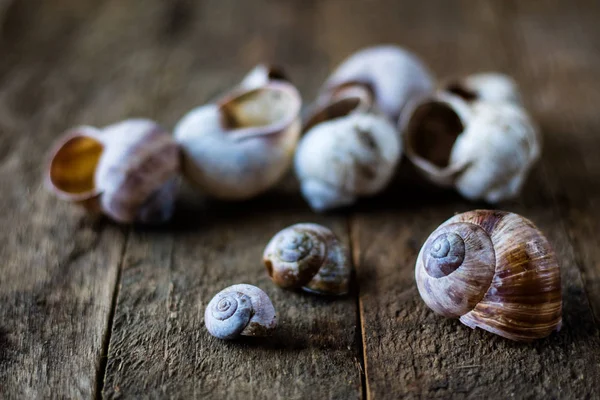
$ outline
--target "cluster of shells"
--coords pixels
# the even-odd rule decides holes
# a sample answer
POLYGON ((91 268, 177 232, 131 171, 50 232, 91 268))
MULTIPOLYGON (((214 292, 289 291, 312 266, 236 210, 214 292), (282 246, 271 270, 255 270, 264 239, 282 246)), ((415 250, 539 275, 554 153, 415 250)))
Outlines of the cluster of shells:
POLYGON ((494 203, 517 196, 528 173, 540 154, 540 140, 537 129, 520 103, 518 90, 512 79, 500 74, 479 74, 438 85, 423 63, 412 53, 395 46, 378 46, 357 52, 344 61, 324 83, 316 99, 301 117, 302 100, 298 91, 286 78, 283 71, 263 65, 256 67, 235 87, 215 102, 193 109, 178 122, 172 135, 152 120, 129 120, 100 129, 87 126, 72 129, 61 138, 52 154, 47 173, 47 186, 60 197, 105 214, 119 222, 164 222, 172 216, 179 172, 207 195, 224 200, 242 200, 257 196, 277 184, 293 165, 303 196, 314 211, 322 211, 352 204, 360 197, 373 195, 383 190, 394 175, 404 153, 424 178, 437 185, 453 187, 466 198, 494 203))
MULTIPOLYGON (((302 112, 302 98, 283 71, 264 65, 256 67, 240 83, 216 101, 191 110, 177 124, 172 135, 154 121, 133 118, 101 129, 84 125, 70 130, 55 144, 46 173, 47 187, 58 196, 123 223, 160 223, 169 220, 173 214, 180 173, 205 194, 223 200, 244 200, 257 196, 277 184, 290 168, 294 169, 303 196, 314 211, 324 211, 353 204, 359 197, 375 195, 390 183, 404 154, 424 179, 436 185, 453 188, 466 198, 496 203, 518 195, 531 168, 540 155, 540 137, 536 127, 521 104, 517 86, 511 78, 497 73, 478 74, 439 83, 415 55, 397 46, 379 46, 361 50, 343 61, 323 84, 316 99, 302 112)), ((451 218, 433 233, 423 247, 415 265, 418 290, 429 307, 443 316, 459 318, 466 326, 481 328, 514 340, 530 340, 546 336, 561 326, 560 272, 549 243, 532 223, 518 215, 493 211, 476 211, 451 218)), ((300 289, 319 294, 340 295, 348 292, 351 269, 347 252, 330 230, 315 224, 298 224, 281 231, 268 244, 262 257, 272 281, 285 289, 300 289)), ((239 335, 264 335, 272 333, 277 321, 274 308, 264 291, 249 285, 235 285, 218 294, 206 309, 205 320, 211 334, 228 340, 239 335)))
MULTIPOLYGON (((561 280, 559 266, 549 242, 530 220, 513 213, 490 210, 476 210, 454 216, 439 226, 427 239, 416 260, 415 277, 417 288, 424 302, 436 313, 449 318, 457 318, 465 325, 473 329, 479 328, 512 340, 526 342, 546 337, 561 328, 562 318, 561 280)), ((263 262, 272 281, 281 288, 292 290, 300 289, 314 294, 336 296, 348 293, 351 274, 350 259, 346 248, 329 228, 311 223, 301 223, 286 228, 276 234, 267 244, 263 254, 263 262)), ((205 310, 205 323, 211 335, 223 339, 232 339, 238 336, 260 336, 272 334, 277 322, 275 309, 265 292, 253 286, 245 284, 228 287, 215 296, 205 310)))

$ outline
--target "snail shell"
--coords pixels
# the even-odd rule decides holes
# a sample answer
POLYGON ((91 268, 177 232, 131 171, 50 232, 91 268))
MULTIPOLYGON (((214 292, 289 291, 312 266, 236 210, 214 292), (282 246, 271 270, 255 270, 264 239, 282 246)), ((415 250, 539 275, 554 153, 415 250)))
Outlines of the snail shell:
POLYGON ((221 339, 233 339, 239 336, 270 336, 277 325, 275 309, 266 293, 257 287, 246 284, 238 284, 229 287, 218 293, 209 303, 205 311, 205 324, 210 334, 221 339))
POLYGON ((397 46, 389 45, 383 45, 363 49, 353 54, 341 63, 324 84, 320 92, 317 103, 323 104, 330 103, 332 98, 340 91, 352 86, 361 85, 369 89, 373 97, 375 105, 392 121, 396 121, 406 104, 431 94, 434 88, 434 82, 430 73, 423 63, 412 53, 397 46))
POLYGON ((472 200, 484 200, 493 203, 516 197, 519 193, 529 172, 540 156, 541 148, 539 132, 523 108, 507 102, 498 103, 478 101, 468 103, 460 97, 445 93, 439 93, 433 97, 416 104, 400 122, 407 157, 426 178, 441 186, 453 186, 465 197, 472 200))
POLYGON ((458 96, 468 101, 506 102, 521 106, 521 95, 517 84, 512 78, 506 75, 498 73, 480 73, 467 76, 461 79, 448 82, 441 90, 458 96))
POLYGON ((157 223, 166 221, 172 217, 177 188, 176 179, 179 166, 179 150, 171 135, 154 122, 143 119, 131 119, 100 129, 84 126, 70 130, 60 139, 51 157, 46 176, 46 186, 61 199, 78 203, 93 211, 100 211, 116 221, 124 223, 138 222, 149 223, 157 223))
POLYGON ((301 223, 286 228, 276 234, 267 245, 263 254, 263 261, 271 278, 275 284, 286 289, 301 289, 319 294, 340 295, 348 293, 350 274, 350 268, 348 256, 346 251, 332 231, 320 225, 311 223, 301 223))
POLYGON ((301 101, 299 93, 290 83, 272 81, 255 89, 241 89, 229 94, 216 104, 210 104, 194 109, 180 120, 175 129, 175 137, 182 149, 183 157, 183 172, 189 180, 214 197, 229 200, 241 200, 253 197, 265 191, 277 183, 291 165, 295 148, 299 137, 301 124, 299 116, 301 101))
POLYGON ((454 216, 445 222, 431 234, 418 255, 415 274, 419 293, 427 305, 438 314, 452 318, 459 318, 462 323, 472 328, 480 328, 515 341, 530 341, 548 336, 554 331, 560 329, 562 308, 560 270, 552 248, 542 233, 528 220, 516 214, 501 211, 477 210, 454 216))
POLYGON ((282 68, 276 65, 270 64, 259 64, 248 73, 242 80, 239 87, 248 90, 261 87, 272 81, 284 81, 289 82, 288 76, 282 68))
POLYGON ((401 155, 401 143, 396 129, 388 118, 374 110, 365 91, 358 87, 344 92, 344 97, 339 97, 321 108, 317 107, 305 124, 305 133, 298 146, 294 161, 296 175, 300 181, 302 194, 314 211, 322 211, 352 204, 358 197, 376 194, 386 186, 392 177, 401 155))

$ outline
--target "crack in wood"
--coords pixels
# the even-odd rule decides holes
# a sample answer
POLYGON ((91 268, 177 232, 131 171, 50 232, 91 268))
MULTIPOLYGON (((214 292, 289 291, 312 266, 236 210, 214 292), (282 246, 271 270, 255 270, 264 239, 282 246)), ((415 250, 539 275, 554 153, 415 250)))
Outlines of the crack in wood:
POLYGON ((128 240, 131 231, 131 227, 125 235, 122 245, 120 260, 117 269, 117 274, 114 287, 112 293, 110 309, 106 321, 106 329, 103 336, 102 344, 96 377, 96 386, 94 396, 94 398, 98 400, 102 399, 108 360, 109 348, 111 340, 113 324, 118 302, 119 290, 121 283, 121 276, 127 248, 128 240))

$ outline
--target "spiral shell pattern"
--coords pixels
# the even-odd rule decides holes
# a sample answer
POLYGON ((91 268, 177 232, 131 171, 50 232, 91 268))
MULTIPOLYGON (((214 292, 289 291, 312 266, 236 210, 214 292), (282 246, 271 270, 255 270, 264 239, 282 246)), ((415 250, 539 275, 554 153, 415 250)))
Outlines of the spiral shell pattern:
POLYGON ((560 328, 562 310, 560 270, 552 249, 546 238, 530 221, 516 214, 500 211, 477 210, 455 216, 444 223, 430 235, 418 256, 415 273, 419 292, 427 305, 437 313, 448 317, 459 318, 462 323, 472 328, 480 328, 512 340, 527 341, 545 337, 560 328))
POLYGON ((463 238, 456 233, 450 232, 438 236, 432 241, 428 243, 429 247, 425 253, 426 260, 425 264, 425 268, 428 274, 433 277, 438 278, 448 275, 457 269, 463 263, 465 256, 465 244, 463 238))
POLYGON ((323 294, 342 294, 348 292, 348 283, 350 272, 347 254, 344 248, 330 230, 317 224, 304 223, 291 226, 281 231, 274 236, 266 247, 262 257, 270 277, 278 286, 288 289, 294 289, 301 288, 305 290, 323 294))
POLYGON ((495 272, 495 259, 493 245, 488 234, 480 226, 470 223, 444 225, 436 230, 427 241, 418 257, 416 278, 419 290, 429 306, 438 313, 448 317, 459 317, 471 310, 483 297, 490 285, 495 272))
POLYGON ((324 239, 317 232, 302 225, 298 224, 293 226, 278 233, 271 241, 265 250, 264 261, 270 276, 280 287, 291 289, 298 288, 308 283, 318 271, 322 264, 326 255, 326 245, 324 239))
POLYGON ((274 307, 266 294, 258 288, 250 285, 241 284, 229 287, 217 294, 210 302, 205 311, 205 324, 210 334, 221 339, 233 339, 241 335, 246 336, 267 336, 276 327, 276 319, 274 307))
POLYGON ((206 321, 212 321, 207 327, 210 333, 214 336, 223 339, 231 339, 237 337, 244 329, 248 323, 252 315, 252 306, 250 298, 248 296, 238 292, 221 292, 212 300, 207 309, 206 321))

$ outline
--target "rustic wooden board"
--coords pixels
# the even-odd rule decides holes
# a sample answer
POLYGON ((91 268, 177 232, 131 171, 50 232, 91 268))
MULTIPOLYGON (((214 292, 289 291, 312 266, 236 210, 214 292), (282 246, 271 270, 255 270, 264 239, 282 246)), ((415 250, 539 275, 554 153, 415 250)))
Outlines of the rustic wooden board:
MULTIPOLYGON (((181 232, 135 232, 130 240, 126 253, 110 349, 104 396, 111 397, 119 395, 138 397, 144 394, 159 397, 173 395, 184 398, 304 398, 308 392, 323 398, 358 398, 361 392, 361 384, 356 337, 356 306, 353 298, 323 299, 300 293, 287 292, 277 288, 271 283, 261 262, 261 255, 265 244, 273 234, 286 225, 313 219, 312 215, 297 208, 283 209, 274 201, 271 208, 264 209, 265 203, 216 208, 200 213, 196 210, 184 218, 194 220, 181 232), (204 309, 212 297, 223 288, 238 283, 249 283, 260 287, 270 296, 278 313, 279 326, 275 336, 266 339, 248 338, 232 342, 221 341, 210 336, 204 326, 204 309)), ((344 236, 345 225, 330 219, 318 219, 344 236)))
MULTIPOLYGON (((564 294, 564 323, 561 333, 530 345, 516 344, 482 331, 473 331, 456 321, 449 321, 435 315, 422 303, 414 282, 414 265, 420 246, 437 226, 455 213, 490 206, 462 202, 451 195, 409 186, 392 201, 393 192, 379 207, 366 205, 352 223, 353 246, 360 285, 360 312, 363 328, 366 371, 367 398, 404 397, 490 397, 576 398, 597 396, 600 390, 597 349, 599 345, 598 334, 578 266, 579 262, 565 228, 571 224, 563 216, 556 201, 563 187, 555 185, 548 171, 556 156, 566 160, 579 156, 576 152, 558 155, 557 151, 566 152, 552 141, 563 132, 543 130, 550 148, 545 154, 542 166, 536 169, 520 201, 500 206, 531 218, 549 237, 561 262, 564 294), (406 198, 409 191, 418 198, 406 198)), ((449 76, 488 70, 502 70, 522 79, 527 105, 536 97, 536 85, 528 79, 530 66, 535 66, 537 74, 545 66, 519 45, 526 35, 538 34, 538 39, 544 38, 545 32, 540 25, 526 26, 527 17, 537 15, 544 5, 524 13, 521 21, 513 8, 492 3, 477 2, 455 14, 450 11, 428 15, 430 3, 422 4, 419 11, 427 22, 418 27, 405 28, 409 43, 418 48, 439 74, 449 76), (446 36, 454 40, 447 42, 431 36, 432 26, 444 26, 446 36), (438 51, 457 54, 454 59, 432 60, 438 51), (468 45, 458 39, 462 35, 471 39, 468 45)), ((541 43, 537 43, 538 52, 546 52, 541 43)), ((359 15, 354 9, 347 9, 348 14, 359 15)), ((536 117, 544 121, 544 115, 535 112, 536 117)), ((576 94, 564 87, 565 93, 576 94)), ((372 17, 380 25, 382 19, 372 17)), ((598 266, 588 266, 594 272, 598 266)), ((578 173, 571 167, 571 175, 578 173)))
POLYGON ((77 75, 80 65, 73 64, 74 52, 78 46, 77 36, 66 34, 84 31, 85 18, 79 16, 94 13, 95 6, 78 1, 64 2, 65 9, 56 9, 24 0, 4 9, 7 23, 2 26, 0 50, 0 134, 2 146, 0 152, 0 224, 4 227, 0 232, 2 262, 0 284, 0 389, 2 398, 46 398, 59 395, 72 398, 91 397, 95 390, 101 355, 104 349, 113 293, 123 249, 124 237, 122 229, 109 226, 61 204, 45 193, 40 184, 47 150, 56 134, 65 128, 64 120, 77 118, 86 108, 87 95, 78 85, 91 80, 77 75))
MULTIPOLYGON (((358 399, 362 392, 356 301, 353 296, 330 300, 281 290, 272 284, 261 261, 262 252, 269 239, 278 231, 293 223, 316 221, 331 227, 348 243, 347 228, 344 217, 316 217, 298 195, 291 178, 274 193, 250 202, 227 205, 204 201, 185 190, 174 224, 158 231, 133 231, 125 254, 103 393, 106 397, 171 396, 186 398, 267 398, 300 399, 311 393, 320 398, 358 399), (210 337, 204 325, 204 309, 213 296, 226 287, 238 283, 256 284, 269 294, 277 310, 280 325, 275 337, 226 342, 210 337)), ((164 71, 159 75, 161 106, 158 117, 172 125, 193 106, 198 106, 231 87, 256 63, 270 59, 291 66, 290 75, 306 95, 314 95, 329 66, 327 57, 321 57, 308 28, 316 11, 303 2, 280 4, 257 2, 232 7, 230 3, 210 3, 210 12, 190 3, 188 27, 178 33, 187 40, 172 41, 164 71), (220 33, 220 24, 240 27, 220 33)))
POLYGON ((98 391, 105 363, 112 306, 127 230, 90 216, 50 196, 41 185, 47 153, 54 139, 66 128, 82 123, 105 124, 136 114, 151 114, 153 79, 161 65, 154 62, 146 63, 149 44, 157 42, 152 35, 141 33, 154 32, 155 17, 163 15, 163 8, 139 2, 122 9, 120 2, 66 0, 56 3, 21 0, 12 2, 4 11, 0 48, 0 126, 2 145, 0 151, 0 200, 2 271, 0 284, 0 398, 38 398, 51 397, 90 398, 98 391))
POLYGON ((550 140, 546 143, 545 150, 547 154, 545 166, 547 180, 562 216, 563 224, 573 246, 575 259, 581 270, 587 294, 597 322, 600 323, 600 254, 597 237, 600 227, 600 159, 597 154, 600 147, 600 121, 596 105, 600 97, 596 84, 600 78, 600 58, 598 54, 600 43, 600 29, 597 22, 600 17, 600 8, 597 2, 574 3, 571 7, 544 7, 540 4, 521 4, 513 10, 514 23, 506 27, 506 37, 518 43, 524 57, 520 58, 526 90, 536 88, 538 95, 530 97, 536 116, 550 140), (552 43, 552 51, 544 50, 546 43, 552 43))
POLYGON ((594 1, 484 2, 435 0, 416 2, 342 0, 273 2, 259 1, 62 0, 48 3, 34 0, 0 0, 0 198, 0 256, 0 397, 134 398, 330 398, 465 397, 592 398, 600 396, 600 254, 596 237, 600 227, 600 147, 599 90, 600 5, 594 1), (419 248, 431 231, 454 213, 487 205, 467 203, 456 195, 419 183, 406 163, 390 191, 343 213, 314 216, 297 194, 293 177, 265 196, 239 205, 206 201, 185 186, 174 222, 162 228, 125 228, 85 214, 51 197, 41 188, 42 161, 51 143, 63 129, 82 123, 102 125, 135 115, 157 119, 169 129, 191 107, 205 102, 232 85, 255 64, 264 60, 284 63, 307 100, 311 99, 330 68, 351 52, 369 44, 398 42, 419 53, 439 76, 457 76, 476 71, 499 69, 516 77, 523 86, 526 102, 546 136, 543 158, 520 200, 501 206, 531 218, 548 235, 562 264, 564 321, 562 332, 532 344, 517 344, 434 315, 420 299, 414 283, 414 262, 419 248), (271 284, 260 261, 263 246, 278 229, 303 220, 329 225, 352 247, 358 278, 352 294, 338 300, 282 291, 271 284), (242 282, 259 285, 271 296, 279 315, 280 328, 273 338, 222 342, 207 335, 202 315, 207 302, 223 287, 242 282))

